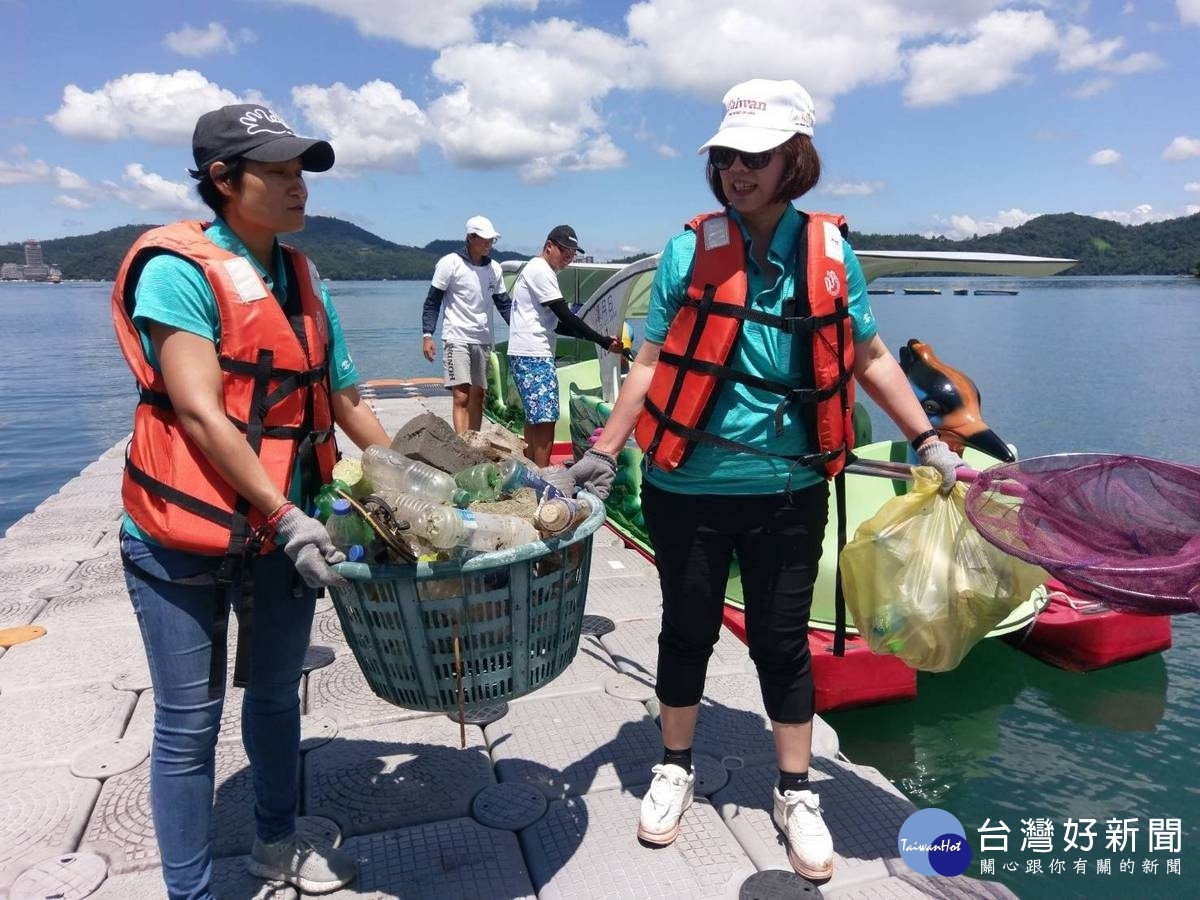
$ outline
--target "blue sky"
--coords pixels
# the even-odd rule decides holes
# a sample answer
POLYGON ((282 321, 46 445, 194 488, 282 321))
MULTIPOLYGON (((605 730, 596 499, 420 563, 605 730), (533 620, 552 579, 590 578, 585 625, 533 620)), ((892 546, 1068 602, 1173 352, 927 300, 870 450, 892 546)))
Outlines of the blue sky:
POLYGON ((843 4, 805 0, 646 0, 632 4, 593 0, 212 0, 204 4, 0 0, 0 242, 86 233, 131 222, 159 222, 201 213, 188 178, 191 130, 199 113, 224 103, 264 100, 302 134, 328 137, 339 157, 333 174, 310 178, 310 212, 344 217, 393 241, 416 245, 461 234, 467 216, 491 216, 507 250, 536 251, 551 225, 568 221, 597 258, 656 250, 694 213, 713 207, 695 149, 717 128, 724 90, 747 77, 795 78, 817 101, 816 145, 824 161, 823 183, 799 205, 845 212, 856 231, 964 235, 987 233, 1043 213, 1075 211, 1133 224, 1200 212, 1200 0, 999 3, 992 0, 864 0, 843 4))

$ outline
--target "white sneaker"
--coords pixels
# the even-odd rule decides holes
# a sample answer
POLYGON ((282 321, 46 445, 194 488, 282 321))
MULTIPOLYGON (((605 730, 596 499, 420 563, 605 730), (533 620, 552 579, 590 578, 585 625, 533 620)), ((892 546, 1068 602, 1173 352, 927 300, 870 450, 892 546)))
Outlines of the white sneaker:
POLYGON ((818 796, 809 790, 789 791, 781 795, 777 786, 774 790, 774 822, 785 835, 788 848, 788 858, 795 871, 809 880, 817 881, 831 878, 833 870, 833 846, 831 836, 823 820, 818 796))
POLYGON ((638 831, 638 838, 653 844, 664 845, 672 843, 678 835, 681 815, 693 802, 695 777, 680 766, 673 764, 659 764, 652 767, 655 777, 642 801, 638 831))
POLYGON ((315 894, 331 892, 351 882, 358 873, 358 860, 350 853, 330 847, 317 848, 296 833, 280 842, 267 844, 256 838, 247 865, 250 874, 269 880, 285 882, 295 887, 302 893, 315 894))

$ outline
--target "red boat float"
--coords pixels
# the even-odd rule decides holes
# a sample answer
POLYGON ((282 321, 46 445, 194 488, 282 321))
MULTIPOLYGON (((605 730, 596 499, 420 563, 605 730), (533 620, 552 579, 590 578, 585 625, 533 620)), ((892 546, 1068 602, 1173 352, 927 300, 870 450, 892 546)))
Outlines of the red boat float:
POLYGON ((1028 631, 1011 633, 1005 639, 1023 651, 1060 668, 1080 672, 1095 670, 1169 649, 1172 644, 1171 617, 1140 615, 1113 610, 1096 602, 1078 597, 1056 579, 1046 581, 1049 600, 1028 631))

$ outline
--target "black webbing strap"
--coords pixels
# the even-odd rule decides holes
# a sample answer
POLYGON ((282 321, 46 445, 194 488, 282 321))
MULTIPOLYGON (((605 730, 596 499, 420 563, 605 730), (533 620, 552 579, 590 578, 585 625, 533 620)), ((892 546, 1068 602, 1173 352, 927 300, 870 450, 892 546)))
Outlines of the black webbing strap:
POLYGON ((663 431, 669 431, 695 443, 708 443, 735 452, 744 452, 763 457, 784 459, 823 471, 826 464, 846 452, 845 446, 829 451, 799 455, 789 455, 772 453, 753 446, 730 440, 700 429, 686 426, 681 423, 665 418, 663 412, 648 399, 644 403, 644 409, 660 423, 663 431))
MULTIPOLYGON (((844 465, 835 478, 838 541, 835 563, 837 570, 835 585, 835 625, 834 656, 841 657, 845 654, 846 622, 845 602, 840 571, 840 556, 846 542, 847 525, 845 485, 845 472, 844 465)), ((837 355, 839 370, 838 385, 844 422, 850 409, 850 403, 848 385, 850 373, 845 366, 846 338, 846 328, 837 327, 837 355)), ((841 295, 834 299, 836 311, 848 313, 848 306, 841 295)), ((849 462, 851 455, 849 448, 853 433, 844 436, 845 462, 849 462)))
MULTIPOLYGON (((239 634, 235 657, 233 683, 235 687, 246 687, 249 681, 252 662, 251 651, 254 626, 253 617, 254 598, 252 573, 245 561, 248 552, 258 548, 251 546, 252 537, 249 526, 250 502, 240 494, 235 500, 229 544, 218 578, 227 573, 229 578, 224 587, 231 585, 234 574, 240 576, 242 591, 242 601, 237 610, 239 634)), ((254 381, 249 405, 250 417, 246 430, 246 440, 255 454, 259 454, 265 429, 264 422, 269 406, 266 400, 271 381, 275 374, 273 366, 274 352, 267 349, 260 349, 254 373, 254 381)), ((225 620, 222 627, 227 628, 228 606, 221 604, 221 613, 225 620)), ((210 694, 213 689, 215 666, 210 671, 210 694)), ((224 676, 224 652, 220 673, 224 676)))
POLYGON ((181 491, 154 478, 134 464, 127 454, 126 463, 126 472, 135 483, 173 505, 227 528, 231 527, 233 520, 232 514, 222 509, 181 491))
MULTIPOLYGON (((789 333, 807 332, 812 333, 823 327, 840 322, 849 315, 848 310, 838 310, 824 316, 798 315, 798 306, 794 298, 784 303, 785 315, 778 315, 723 301, 713 301, 708 307, 709 313, 777 328, 789 333)), ((681 307, 688 306, 699 308, 702 301, 688 297, 681 303, 681 307)))
POLYGON ((847 528, 845 474, 844 469, 834 478, 837 522, 837 553, 835 559, 835 627, 833 653, 836 658, 845 656, 846 630, 846 610, 842 577, 840 569, 840 555, 846 543, 847 528))

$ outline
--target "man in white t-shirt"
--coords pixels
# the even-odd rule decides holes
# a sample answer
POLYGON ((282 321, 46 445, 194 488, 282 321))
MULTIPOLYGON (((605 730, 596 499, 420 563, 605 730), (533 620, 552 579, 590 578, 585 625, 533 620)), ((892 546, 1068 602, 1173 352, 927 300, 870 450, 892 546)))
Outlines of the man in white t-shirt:
POLYGON ((621 351, 620 338, 599 334, 571 312, 558 283, 557 272, 566 268, 581 250, 574 229, 567 225, 558 225, 549 233, 540 256, 531 259, 522 269, 513 286, 508 354, 509 368, 523 403, 525 415, 524 437, 527 445, 526 454, 539 468, 549 465, 555 427, 559 414, 559 387, 554 364, 556 333, 590 340, 613 353, 621 351))
POLYGON ((511 301, 505 289, 500 264, 487 256, 500 235, 486 217, 474 216, 466 221, 466 246, 442 257, 437 264, 423 309, 423 354, 428 361, 434 360, 433 331, 444 300, 441 334, 445 385, 453 394, 452 422, 456 433, 480 429, 485 395, 487 366, 493 342, 492 304, 496 306, 505 322, 509 321, 511 301))

